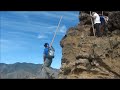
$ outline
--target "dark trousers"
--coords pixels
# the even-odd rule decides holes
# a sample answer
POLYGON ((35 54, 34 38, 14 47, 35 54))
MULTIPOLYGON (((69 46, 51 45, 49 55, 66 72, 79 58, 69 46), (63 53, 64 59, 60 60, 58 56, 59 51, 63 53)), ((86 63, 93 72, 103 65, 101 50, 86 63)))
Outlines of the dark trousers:
POLYGON ((94 28, 96 29, 96 33, 95 31, 96 36, 100 37, 101 36, 100 27, 100 23, 96 23, 95 25, 94 23, 94 28))
POLYGON ((102 34, 107 35, 108 29, 106 22, 104 28, 104 33, 102 34))
POLYGON ((49 67, 51 66, 52 60, 53 59, 47 58, 46 57, 44 64, 44 66, 49 67))

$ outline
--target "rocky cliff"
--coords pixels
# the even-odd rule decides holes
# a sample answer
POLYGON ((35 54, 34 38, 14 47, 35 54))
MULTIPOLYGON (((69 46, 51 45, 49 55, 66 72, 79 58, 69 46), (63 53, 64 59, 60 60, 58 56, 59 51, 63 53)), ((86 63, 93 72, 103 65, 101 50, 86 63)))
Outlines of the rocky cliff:
POLYGON ((89 78, 96 79, 116 79, 120 78, 120 31, 119 33, 120 29, 120 12, 104 12, 108 14, 109 18, 108 27, 109 25, 109 33, 107 36, 99 37, 91 36, 91 30, 90 32, 91 25, 90 18, 88 17, 89 12, 84 12, 84 11, 80 13, 80 18, 79 16, 80 22, 80 23, 75 27, 70 28, 66 33, 66 34, 61 41, 60 44, 62 48, 62 65, 60 69, 59 78, 62 79, 91 79, 89 78))

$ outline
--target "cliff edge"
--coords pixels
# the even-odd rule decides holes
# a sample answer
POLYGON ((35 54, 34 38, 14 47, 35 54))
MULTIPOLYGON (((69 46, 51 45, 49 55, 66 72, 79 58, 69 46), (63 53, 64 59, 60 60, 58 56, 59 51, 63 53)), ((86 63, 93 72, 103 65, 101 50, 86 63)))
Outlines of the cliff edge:
POLYGON ((116 79, 120 78, 120 24, 120 13, 119 11, 107 12, 108 11, 104 12, 107 13, 109 17, 108 27, 109 31, 108 35, 107 36, 97 37, 91 35, 91 30, 90 32, 91 24, 90 19, 88 16, 89 12, 87 12, 81 11, 79 19, 80 19, 80 23, 75 27, 71 27, 66 33, 66 34, 62 39, 60 43, 60 44, 62 48, 62 61, 59 76, 60 79, 101 79, 116 79))

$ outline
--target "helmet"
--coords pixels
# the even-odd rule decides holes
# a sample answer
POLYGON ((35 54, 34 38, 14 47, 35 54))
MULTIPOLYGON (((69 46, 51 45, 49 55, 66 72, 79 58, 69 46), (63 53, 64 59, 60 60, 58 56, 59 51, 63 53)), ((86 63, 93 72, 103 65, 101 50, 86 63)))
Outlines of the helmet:
POLYGON ((47 43, 45 43, 44 46, 45 47, 49 46, 49 44, 47 43))

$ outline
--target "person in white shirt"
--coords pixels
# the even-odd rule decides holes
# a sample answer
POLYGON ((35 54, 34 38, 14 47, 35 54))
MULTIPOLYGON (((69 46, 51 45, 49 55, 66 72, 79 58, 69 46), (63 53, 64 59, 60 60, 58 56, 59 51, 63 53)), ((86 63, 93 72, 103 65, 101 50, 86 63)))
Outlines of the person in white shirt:
POLYGON ((96 30, 95 34, 97 35, 95 36, 101 37, 100 27, 101 21, 100 22, 100 17, 96 12, 92 12, 92 13, 91 17, 93 18, 94 26, 96 30))

